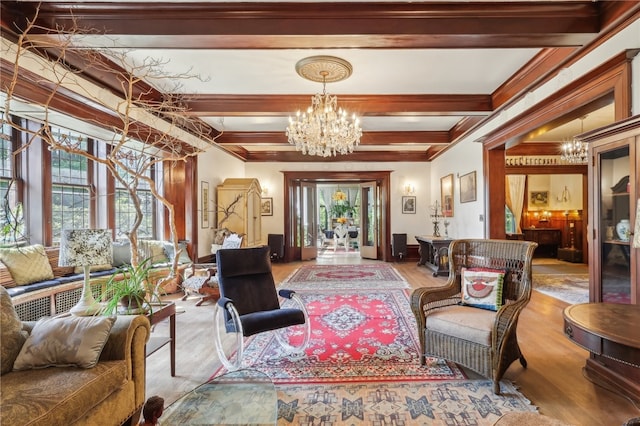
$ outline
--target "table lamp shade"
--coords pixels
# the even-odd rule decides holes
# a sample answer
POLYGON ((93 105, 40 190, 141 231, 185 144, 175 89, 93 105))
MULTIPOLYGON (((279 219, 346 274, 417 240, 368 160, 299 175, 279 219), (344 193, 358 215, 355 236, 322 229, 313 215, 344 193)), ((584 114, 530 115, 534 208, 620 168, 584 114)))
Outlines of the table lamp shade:
POLYGON ((111 230, 103 229, 65 229, 61 234, 59 260, 59 266, 85 266, 111 264, 113 260, 111 230))

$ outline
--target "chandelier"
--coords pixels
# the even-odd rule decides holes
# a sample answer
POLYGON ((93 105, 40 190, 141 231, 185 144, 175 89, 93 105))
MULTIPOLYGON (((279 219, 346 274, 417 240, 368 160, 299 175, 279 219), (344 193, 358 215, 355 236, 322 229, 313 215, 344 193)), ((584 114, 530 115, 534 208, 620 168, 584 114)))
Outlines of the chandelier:
MULTIPOLYGON (((561 156, 561 160, 573 164, 584 164, 588 163, 588 145, 584 142, 574 137, 574 138, 568 141, 563 142, 561 146, 562 152, 561 156)), ((584 120, 587 116, 581 117, 581 133, 585 132, 584 131, 584 120)))
POLYGON ((298 111, 295 118, 289 117, 289 124, 286 130, 288 142, 304 154, 326 157, 342 154, 352 153, 355 147, 359 144, 362 133, 358 120, 354 115, 349 119, 346 110, 337 107, 337 97, 326 94, 326 83, 340 81, 349 77, 352 72, 351 64, 343 59, 331 56, 315 56, 302 59, 296 65, 296 72, 304 78, 313 81, 323 83, 323 93, 314 95, 310 106, 304 114, 298 111))

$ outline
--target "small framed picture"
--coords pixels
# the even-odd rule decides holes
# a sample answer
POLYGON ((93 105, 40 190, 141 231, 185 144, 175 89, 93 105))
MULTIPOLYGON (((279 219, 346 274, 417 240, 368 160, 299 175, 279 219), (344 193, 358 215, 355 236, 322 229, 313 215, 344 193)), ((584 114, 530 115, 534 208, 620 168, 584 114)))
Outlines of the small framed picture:
POLYGON ((476 171, 474 171, 463 175, 460 178, 460 202, 463 203, 474 201, 476 201, 476 171))
POLYGON ((208 228, 210 225, 209 211, 208 207, 209 203, 209 183, 205 181, 201 181, 201 228, 208 228))
POLYGON ((269 197, 270 198, 261 198, 261 216, 272 216, 273 214, 273 198, 269 197))
POLYGON ((403 196, 402 199, 402 214, 415 214, 416 212, 416 196, 403 196))
POLYGON ((453 217, 454 210, 453 201, 454 181, 453 174, 449 174, 441 178, 441 208, 443 217, 453 217))

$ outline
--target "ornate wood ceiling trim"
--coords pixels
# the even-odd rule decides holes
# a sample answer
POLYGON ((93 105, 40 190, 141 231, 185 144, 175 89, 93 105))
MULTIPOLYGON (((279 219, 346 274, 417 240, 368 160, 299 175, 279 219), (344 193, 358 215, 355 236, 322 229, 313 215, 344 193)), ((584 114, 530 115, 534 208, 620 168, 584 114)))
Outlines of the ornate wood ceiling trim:
MULTIPOLYGON (((83 26, 90 28, 106 28, 110 34, 129 35, 125 38, 127 47, 242 48, 350 47, 371 48, 394 47, 430 48, 445 47, 554 47, 583 45, 600 30, 598 3, 588 1, 537 1, 517 3, 496 2, 386 3, 251 3, 182 3, 160 2, 152 4, 131 2, 83 3, 68 2, 42 2, 39 23, 52 28, 56 25, 69 26, 75 18, 83 26)), ((36 8, 34 3, 4 2, 3 14, 10 13, 9 20, 29 8, 36 8)))
MULTIPOLYGON (((433 94, 373 95, 359 95, 339 94, 340 106, 354 112, 359 116, 376 115, 439 115, 443 113, 462 115, 485 115, 493 110, 491 95, 464 94, 460 95, 433 94)), ((279 116, 292 114, 297 109, 305 109, 309 104, 311 95, 225 95, 205 94, 189 96, 185 102, 192 115, 199 116, 279 116)))
MULTIPOLYGON (((449 136, 449 132, 443 131, 385 131, 373 132, 364 132, 359 145, 377 146, 375 145, 395 145, 436 144, 446 144, 450 143, 449 136)), ((225 146, 232 145, 277 145, 290 146, 284 132, 225 132, 216 140, 216 144, 225 146)))

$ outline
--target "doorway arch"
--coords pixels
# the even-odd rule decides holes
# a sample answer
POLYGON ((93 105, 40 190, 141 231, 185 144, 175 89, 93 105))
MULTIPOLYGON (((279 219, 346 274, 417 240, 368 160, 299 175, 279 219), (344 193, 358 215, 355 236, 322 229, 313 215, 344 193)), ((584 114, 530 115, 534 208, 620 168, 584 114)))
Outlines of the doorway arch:
POLYGON ((297 213, 296 206, 297 194, 300 194, 300 187, 302 182, 321 183, 361 183, 375 181, 379 187, 380 217, 379 239, 381 248, 378 253, 378 260, 387 261, 391 258, 390 231, 390 177, 391 171, 356 171, 352 172, 334 171, 323 172, 319 171, 284 171, 284 205, 288 206, 285 210, 284 218, 285 240, 285 261, 292 261, 301 260, 301 246, 295 219, 297 213))

